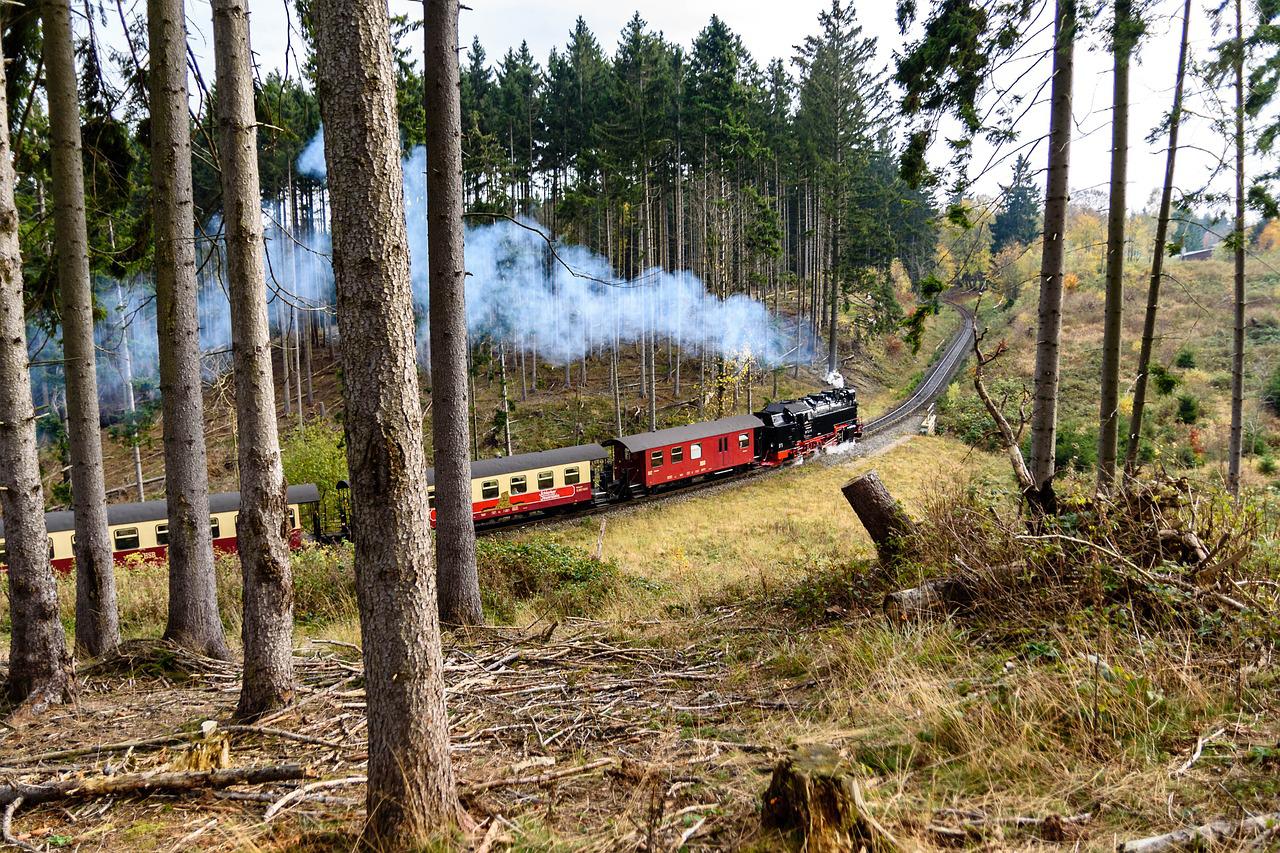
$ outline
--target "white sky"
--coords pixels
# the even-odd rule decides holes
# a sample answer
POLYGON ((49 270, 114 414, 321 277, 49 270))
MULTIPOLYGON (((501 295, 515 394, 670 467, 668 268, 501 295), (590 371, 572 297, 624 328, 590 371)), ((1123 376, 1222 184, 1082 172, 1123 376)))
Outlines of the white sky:
MULTIPOLYGON (((632 0, 632 4, 584 0, 465 0, 460 35, 464 47, 478 34, 491 62, 525 39, 542 66, 552 46, 563 46, 577 16, 583 16, 607 52, 614 50, 620 30, 637 8, 653 30, 661 30, 669 39, 688 46, 714 12, 736 31, 762 66, 775 55, 790 59, 793 46, 817 30, 818 11, 829 6, 829 0, 790 0, 782 4, 757 0, 632 0)), ((1164 140, 1149 145, 1145 137, 1170 107, 1177 52, 1182 3, 1178 0, 1156 0, 1150 27, 1131 74, 1131 104, 1129 208, 1142 209, 1163 180, 1164 140)), ((1098 37, 1090 35, 1077 46, 1071 185, 1076 197, 1089 190, 1105 193, 1109 176, 1111 63, 1098 37)), ((1177 184, 1191 190, 1204 183, 1226 142, 1202 120, 1185 125, 1177 184)), ((257 0, 251 7, 252 40, 262 68, 283 68, 288 31, 283 0, 257 0)), ((881 61, 888 67, 902 42, 894 20, 895 0, 856 3, 865 34, 878 37, 881 61)), ((187 0, 192 47, 212 80, 211 22, 207 0, 187 0)), ((1193 0, 1192 59, 1206 59, 1214 42, 1207 10, 1214 1, 1193 0)), ((1042 103, 1031 110, 1021 124, 1025 140, 1040 135, 1047 127, 1047 107, 1042 103)), ((989 193, 1007 179, 1012 157, 976 186, 989 193)), ((421 15, 421 2, 390 0, 392 12, 421 15)), ((1042 168, 1047 153, 1042 143, 1033 154, 1033 163, 1042 168)), ((1192 97, 1189 108, 1204 110, 1204 97, 1192 97)), ((1046 49, 1050 37, 1045 33, 1036 49, 1046 49)), ((1043 81, 1046 69, 1034 77, 1043 81)), ((946 157, 940 145, 936 157, 946 157)), ((294 51, 301 49, 295 34, 294 51)))

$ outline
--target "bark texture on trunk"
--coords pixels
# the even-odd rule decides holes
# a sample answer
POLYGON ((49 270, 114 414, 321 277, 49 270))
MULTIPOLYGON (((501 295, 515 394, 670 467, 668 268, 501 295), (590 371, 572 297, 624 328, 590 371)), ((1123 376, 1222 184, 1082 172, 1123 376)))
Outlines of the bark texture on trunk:
POLYGON ((1132 39, 1130 32, 1132 25, 1131 0, 1116 0, 1114 9, 1113 42, 1113 101, 1112 144, 1108 220, 1106 282, 1099 419, 1097 482, 1099 491, 1110 492, 1115 480, 1119 424, 1119 371, 1124 289, 1124 271, 1129 104, 1129 74, 1132 39))
POLYGON ((187 81, 185 9, 183 0, 148 0, 147 9, 151 66, 149 70, 158 353, 163 412, 163 439, 169 531, 169 604, 165 638, 205 655, 224 659, 229 657, 218 610, 211 538, 197 307, 190 121, 187 81))
MULTIPOLYGON (((427 157, 430 351, 432 367, 433 440, 434 448, 438 601, 440 619, 449 624, 480 624, 484 622, 476 562, 476 544, 471 489, 467 348, 462 185, 461 120, 457 56, 458 0, 427 0, 425 15, 425 93, 427 157)), ((507 415, 504 351, 503 402, 504 419, 507 415)), ((503 423, 510 455, 510 422, 503 423)))
POLYGON ((71 14, 68 0, 42 0, 40 7, 49 109, 56 252, 68 417, 67 422, 75 532, 73 550, 75 559, 76 591, 75 646, 86 655, 97 656, 115 647, 120 639, 112 549, 109 542, 100 425, 93 319, 93 299, 89 264, 77 75, 72 42, 71 14))
POLYGON ((1140 441, 1150 363, 1154 342, 1170 214, 1184 85, 1186 73, 1191 0, 1185 0, 1178 67, 1170 119, 1164 179, 1156 227, 1147 301, 1128 434, 1125 463, 1125 474, 1130 477, 1136 472, 1139 461, 1140 441))
POLYGON ((1069 194, 1068 179, 1072 125, 1072 89, 1074 46, 1076 35, 1076 0, 1058 0, 1055 18, 1055 39, 1049 141, 1049 153, 1044 220, 1033 410, 1031 420, 1031 470, 1037 489, 1042 490, 1051 483, 1055 470, 1056 416, 1059 382, 1059 350, 1062 308, 1066 220, 1069 194))
POLYGON ((290 702, 295 692, 292 659, 293 598, 288 541, 291 524, 276 419, 263 253, 263 227, 257 149, 247 0, 214 0, 213 13, 219 140, 235 388, 240 507, 236 528, 243 583, 243 617, 244 673, 236 716, 251 719, 290 702))
POLYGON ((7 568, 10 626, 10 643, 5 696, 14 703, 24 703, 34 712, 69 698, 71 661, 59 616, 56 587, 49 560, 42 485, 38 463, 33 402, 30 385, 17 209, 14 198, 15 177, 10 146, 4 64, 0 62, 0 511, 3 517, 7 568))
POLYGON ((429 523, 421 412, 415 358, 415 334, 387 5, 321 0, 313 6, 317 36, 318 92, 325 129, 325 150, 332 203, 333 255, 346 412, 344 424, 351 479, 352 520, 369 721, 367 830, 371 845, 408 846, 455 822, 460 814, 450 761, 441 646, 429 523))
POLYGON ((1239 495, 1243 444, 1243 404, 1245 328, 1245 195, 1244 84, 1243 65, 1245 48, 1243 37, 1241 0, 1235 0, 1236 50, 1234 60, 1235 106, 1234 124, 1235 136, 1235 160, 1234 283, 1231 419, 1228 455, 1228 488, 1233 495, 1239 495))

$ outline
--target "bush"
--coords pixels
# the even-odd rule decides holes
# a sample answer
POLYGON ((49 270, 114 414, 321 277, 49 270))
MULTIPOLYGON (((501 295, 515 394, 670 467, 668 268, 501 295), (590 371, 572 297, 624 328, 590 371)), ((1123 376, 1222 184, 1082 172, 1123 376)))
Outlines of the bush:
POLYGON ((1272 456, 1267 455, 1262 457, 1259 461, 1258 466, 1258 470, 1261 474, 1269 476, 1275 474, 1278 468, 1276 461, 1272 456))
POLYGON ((287 481, 292 485, 314 483, 319 491, 321 516, 330 524, 336 519, 339 495, 335 487, 337 482, 348 478, 348 472, 343 431, 339 427, 321 422, 294 428, 281 443, 282 461, 287 481))
POLYGON ((1201 406, 1200 402, 1194 395, 1188 394, 1183 394, 1178 396, 1178 403, 1177 418, 1181 423, 1188 424, 1193 424, 1197 422, 1201 415, 1201 406))
POLYGON ((1192 369, 1196 367, 1196 361, 1194 353, 1190 350, 1185 348, 1180 350, 1175 359, 1175 366, 1181 369, 1192 369))
POLYGON ((1180 384, 1181 380, 1178 376, 1169 372, 1167 369, 1160 365, 1156 365, 1151 368, 1151 378, 1157 392, 1160 396, 1168 396, 1180 384))
POLYGON ((1268 382, 1264 391, 1264 400, 1269 408, 1276 414, 1280 416, 1280 364, 1277 364, 1268 382))
POLYGON ((506 541, 490 538, 480 540, 476 551, 482 599, 485 608, 495 620, 507 622, 515 617, 517 604, 528 603, 539 612, 559 616, 584 616, 594 613, 619 591, 623 581, 621 572, 615 562, 598 560, 582 549, 564 545, 543 537, 534 537, 523 541, 506 541))

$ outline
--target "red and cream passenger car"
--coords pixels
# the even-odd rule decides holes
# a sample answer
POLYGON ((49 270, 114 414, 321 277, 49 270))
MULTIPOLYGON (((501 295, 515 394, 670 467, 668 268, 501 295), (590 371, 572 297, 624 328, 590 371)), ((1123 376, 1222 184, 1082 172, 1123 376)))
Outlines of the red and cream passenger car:
POLYGON ((754 462, 756 433, 762 424, 758 418, 747 414, 608 440, 605 444, 614 450, 613 471, 614 479, 625 489, 648 491, 663 485, 746 467, 754 462))
MULTIPOLYGON (((471 465, 473 516, 477 522, 536 512, 559 511, 593 501, 593 464, 607 457, 607 451, 599 444, 588 444, 566 448, 473 461, 471 465)), ((435 470, 430 468, 427 473, 429 488, 430 520, 434 527, 436 519, 435 498, 435 470)))
MULTIPOLYGON (((163 560, 167 555, 169 530, 166 500, 109 505, 108 509, 108 533, 115 561, 120 564, 131 558, 163 560)), ((240 505, 239 492, 210 494, 210 526, 214 550, 220 552, 235 552, 237 548, 237 523, 240 505)), ((70 573, 74 564, 75 519, 72 510, 46 513, 45 520, 49 538, 49 555, 54 569, 70 573)), ((287 495, 290 515, 290 547, 299 548, 302 542, 302 510, 320 500, 318 490, 313 483, 289 487, 287 495)), ((4 527, 0 521, 0 566, 5 562, 4 527)))

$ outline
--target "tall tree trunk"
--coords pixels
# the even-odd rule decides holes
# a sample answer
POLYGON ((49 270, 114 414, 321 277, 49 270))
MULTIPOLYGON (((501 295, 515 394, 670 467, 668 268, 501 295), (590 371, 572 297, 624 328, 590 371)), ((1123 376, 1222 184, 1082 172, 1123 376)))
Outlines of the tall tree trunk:
MULTIPOLYGON (((115 285, 117 304, 117 313, 121 318, 121 351, 123 380, 125 385, 125 401, 128 413, 136 412, 136 399, 133 385, 134 379, 129 328, 129 323, 124 320, 127 305, 121 284, 117 278, 115 285)), ((142 502, 146 500, 144 477, 138 436, 134 436, 131 444, 138 501, 142 502)), ((112 247, 114 250, 114 236, 112 236, 112 247)))
POLYGON ((1243 404, 1245 325, 1245 205, 1244 72, 1244 45, 1242 21, 1242 0, 1235 0, 1236 46, 1234 60, 1235 91, 1235 152, 1236 158, 1235 183, 1234 262, 1234 305, 1231 418, 1228 455, 1228 489, 1234 495, 1239 495, 1243 442, 1243 404))
MULTIPOLYGON (((373 846, 402 847, 423 842, 461 817, 451 765, 431 533, 426 511, 427 491, 406 224, 389 19, 386 4, 320 0, 312 7, 317 38, 318 94, 326 131, 324 144, 332 197, 333 265, 337 296, 346 414, 344 425, 351 478, 352 525, 369 723, 366 837, 373 846)), ((428 32, 435 45, 426 66, 431 74, 452 73, 436 67, 447 48, 449 66, 456 64, 452 22, 457 10, 450 0, 430 0, 428 32)), ((434 254, 432 264, 452 264, 448 277, 459 281, 460 257, 434 254)), ((447 186, 456 184, 458 170, 448 169, 447 186)), ((440 90, 438 78, 427 88, 440 90)))
POLYGON ((456 56, 458 0, 428 0, 426 7, 425 48, 425 93, 428 197, 429 313, 432 380, 438 594, 440 618, 447 623, 466 625, 484 623, 476 563, 476 544, 471 495, 467 333, 466 329, 461 136, 461 117, 456 56))
POLYGON ((1125 465, 1126 476, 1131 476, 1136 472, 1139 462, 1140 439, 1159 302, 1170 214, 1184 85, 1186 73, 1191 0, 1185 0, 1178 67, 1172 108, 1169 121, 1169 131, 1164 180, 1157 219, 1147 301, 1128 435, 1125 465))
POLYGON ((43 0, 40 5, 50 126, 56 253, 68 412, 68 438, 71 466, 72 506, 75 516, 76 609, 75 646, 86 655, 97 656, 115 647, 120 641, 113 558, 108 531, 100 426, 93 319, 93 297, 89 265, 77 76, 73 48, 69 1, 43 0))
POLYGON ((1106 281, 1100 403, 1100 426, 1098 443, 1097 486, 1100 491, 1109 493, 1114 483, 1116 468, 1119 418, 1119 371, 1124 289, 1124 266, 1129 106, 1129 70, 1135 24, 1132 18, 1131 0, 1115 0, 1113 33, 1113 100, 1112 145, 1108 222, 1106 281))
POLYGON ((1065 233, 1069 191, 1068 177, 1072 119, 1072 89, 1074 46, 1076 35, 1076 0, 1057 0, 1049 141, 1049 156, 1045 203, 1043 249, 1040 277, 1037 350, 1032 418, 1031 466, 1037 489, 1043 490, 1050 485, 1055 471, 1056 424, 1059 380, 1059 354, 1064 268, 1065 233))
POLYGON ((190 121, 187 82, 185 9, 183 0, 147 0, 150 55, 151 145, 157 326, 169 537, 169 604, 165 638, 205 655, 225 659, 229 656, 219 616, 211 538, 197 305, 190 121))
POLYGON ((214 0, 213 14, 221 177, 234 370, 240 506, 236 529, 243 582, 243 617, 244 673, 236 716, 252 719, 290 702, 295 692, 292 659, 293 598, 289 548, 291 522, 278 437, 263 256, 263 232, 247 0, 214 0))
POLYGON ((10 642, 5 694, 10 702, 23 703, 34 713, 70 698, 72 663, 59 615, 56 584, 50 567, 28 362, 18 215, 14 197, 15 178, 10 140, 4 63, 0 63, 0 511, 3 517, 8 583, 10 642))
POLYGON ((503 425, 504 450, 507 457, 513 455, 510 422, 510 411, 506 365, 506 349, 505 342, 500 342, 498 349, 499 379, 500 393, 500 403, 503 425))

